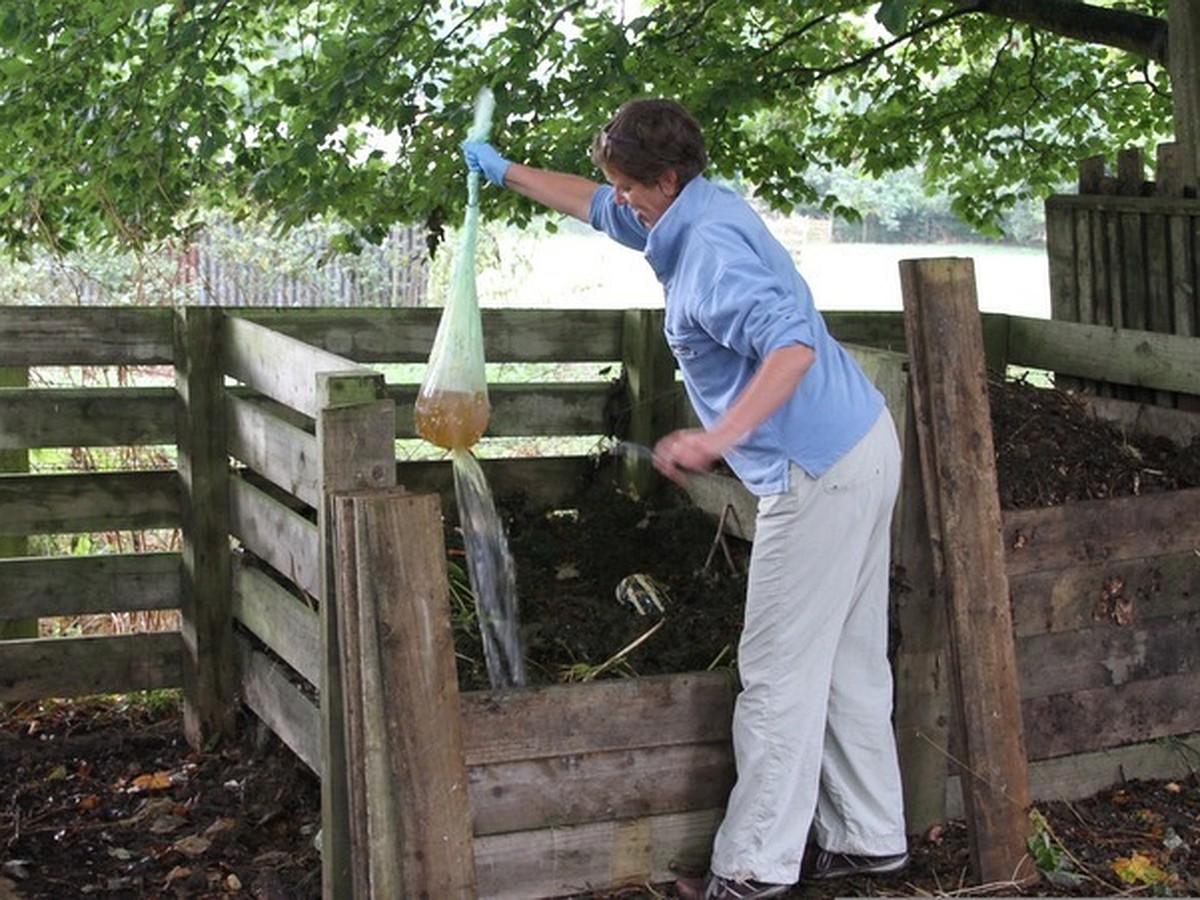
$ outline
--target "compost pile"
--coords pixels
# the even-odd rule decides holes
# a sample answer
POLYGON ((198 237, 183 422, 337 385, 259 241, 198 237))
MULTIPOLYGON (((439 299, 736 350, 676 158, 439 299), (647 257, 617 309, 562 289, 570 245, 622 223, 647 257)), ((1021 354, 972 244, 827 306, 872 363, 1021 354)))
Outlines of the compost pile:
MULTIPOLYGON (((278 740, 246 721, 236 742, 192 752, 183 740, 178 707, 149 705, 144 698, 108 698, 102 701, 13 705, 0 710, 0 898, 151 898, 247 896, 269 900, 304 900, 320 897, 319 783, 278 740)), ((522 629, 530 683, 550 683, 703 669, 730 664, 736 644, 745 584, 746 544, 719 536, 713 520, 688 506, 670 486, 651 505, 615 491, 612 461, 603 458, 568 509, 537 510, 519 497, 498 497, 517 571, 522 629), (628 574, 647 574, 658 588, 663 607, 639 611, 616 600, 615 586, 628 574)), ((1194 776, 1177 782, 1128 782, 1080 803, 1043 805, 1045 852, 1055 876, 1024 887, 1007 884, 968 890, 971 896, 1109 896, 1113 895, 1200 896, 1200 784, 1194 776)), ((990 386, 1000 494, 1007 508, 1200 486, 1200 447, 1137 439, 1091 418, 1073 397, 1016 382, 990 386)), ((966 835, 961 823, 951 822, 913 840, 913 864, 901 875, 800 888, 795 897, 951 895, 970 885, 966 835)), ((486 687, 486 672, 468 595, 458 593, 453 603, 461 684, 466 689, 486 687)), ((447 542, 452 574, 462 568, 461 537, 450 531, 447 542)), ((620 897, 670 897, 668 885, 622 891, 620 897)))

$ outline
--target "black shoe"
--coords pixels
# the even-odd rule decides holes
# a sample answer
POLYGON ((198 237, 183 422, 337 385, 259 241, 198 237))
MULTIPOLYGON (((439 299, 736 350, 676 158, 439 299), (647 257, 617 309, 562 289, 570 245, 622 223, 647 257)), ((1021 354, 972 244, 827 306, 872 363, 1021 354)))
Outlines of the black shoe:
POLYGON ((908 862, 908 853, 882 856, 871 856, 842 853, 820 850, 808 878, 815 880, 829 880, 846 877, 887 874, 897 872, 905 868, 908 862))
POLYGON ((710 874, 705 879, 680 879, 675 885, 677 896, 685 900, 757 900, 761 898, 779 897, 789 891, 793 885, 768 884, 755 881, 737 881, 710 874))

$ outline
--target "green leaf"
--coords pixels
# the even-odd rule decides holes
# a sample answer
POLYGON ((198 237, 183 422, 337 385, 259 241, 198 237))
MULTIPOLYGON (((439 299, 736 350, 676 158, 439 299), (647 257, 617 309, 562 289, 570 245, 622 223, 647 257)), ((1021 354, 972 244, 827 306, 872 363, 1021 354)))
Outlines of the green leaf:
POLYGON ((876 13, 876 20, 894 35, 899 35, 906 29, 912 6, 912 0, 882 0, 876 13))

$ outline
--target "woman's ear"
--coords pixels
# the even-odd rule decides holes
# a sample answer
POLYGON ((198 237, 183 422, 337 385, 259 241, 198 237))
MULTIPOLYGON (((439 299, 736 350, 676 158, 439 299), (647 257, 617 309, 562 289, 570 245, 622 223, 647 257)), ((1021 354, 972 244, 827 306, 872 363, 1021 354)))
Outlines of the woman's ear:
POLYGON ((674 169, 667 169, 658 179, 658 185, 661 191, 668 197, 673 198, 679 194, 680 190, 680 186, 678 174, 674 169))

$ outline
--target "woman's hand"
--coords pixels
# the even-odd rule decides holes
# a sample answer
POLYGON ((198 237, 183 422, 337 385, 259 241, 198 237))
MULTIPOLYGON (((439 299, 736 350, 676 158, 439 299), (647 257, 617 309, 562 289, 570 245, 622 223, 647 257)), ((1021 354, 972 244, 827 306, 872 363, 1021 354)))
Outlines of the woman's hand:
POLYGON ((469 170, 482 173, 489 182, 502 187, 505 186, 505 176, 512 163, 503 157, 499 153, 491 144, 484 142, 463 142, 462 148, 469 170))
POLYGON ((702 429, 681 429, 664 436, 655 444, 652 459, 655 469, 665 476, 681 484, 685 482, 687 473, 707 471, 723 455, 724 449, 715 435, 702 429))

